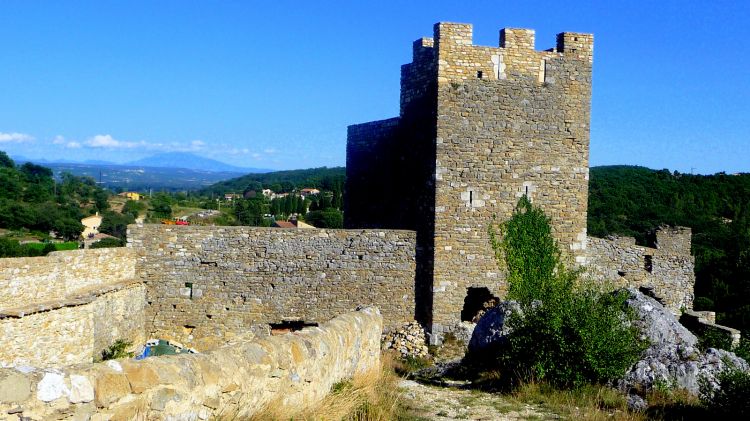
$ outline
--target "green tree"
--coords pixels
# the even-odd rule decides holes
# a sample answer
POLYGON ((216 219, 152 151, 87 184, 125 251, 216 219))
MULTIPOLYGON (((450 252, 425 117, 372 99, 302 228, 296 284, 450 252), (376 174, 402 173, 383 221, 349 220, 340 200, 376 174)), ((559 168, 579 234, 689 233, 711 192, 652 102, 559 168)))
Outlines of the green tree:
POLYGON ((0 151, 0 168, 14 168, 15 166, 15 162, 8 156, 6 152, 2 151, 0 151))
POLYGON ((305 217, 305 221, 318 228, 327 228, 338 229, 343 228, 343 213, 336 209, 328 208, 329 209, 308 212, 305 217))
POLYGON ((63 217, 65 218, 60 218, 53 224, 53 228, 57 234, 59 236, 68 241, 75 240, 79 238, 83 230, 83 226, 80 221, 69 217, 63 217))

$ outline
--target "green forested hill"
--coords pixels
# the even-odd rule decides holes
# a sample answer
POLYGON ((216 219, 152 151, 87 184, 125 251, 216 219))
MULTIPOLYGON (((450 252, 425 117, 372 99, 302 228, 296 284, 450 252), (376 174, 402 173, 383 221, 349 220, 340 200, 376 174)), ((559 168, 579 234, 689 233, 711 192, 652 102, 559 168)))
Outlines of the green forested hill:
POLYGON ((662 224, 689 226, 693 229, 693 253, 696 258, 696 308, 716 310, 720 322, 745 330, 750 330, 750 174, 729 175, 721 173, 713 175, 695 175, 631 166, 591 167, 590 182, 588 224, 588 234, 599 237, 614 234, 634 236, 643 244, 645 232, 662 224))
POLYGON ((342 190, 346 171, 344 167, 323 167, 310 169, 279 171, 269 173, 251 174, 217 183, 198 192, 204 195, 232 193, 241 193, 249 188, 254 189, 259 184, 264 188, 268 188, 277 193, 283 193, 290 192, 295 189, 308 188, 316 188, 329 191, 342 190))

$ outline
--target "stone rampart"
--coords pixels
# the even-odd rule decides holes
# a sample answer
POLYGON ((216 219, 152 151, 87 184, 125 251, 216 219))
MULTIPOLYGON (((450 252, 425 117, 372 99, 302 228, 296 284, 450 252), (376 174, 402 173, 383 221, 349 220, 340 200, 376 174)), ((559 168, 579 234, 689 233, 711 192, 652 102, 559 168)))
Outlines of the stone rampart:
POLYGON ((376 308, 367 309, 342 315, 320 326, 284 335, 231 344, 204 354, 189 354, 148 358, 140 361, 120 360, 58 370, 24 372, 12 369, 0 369, 0 414, 12 414, 26 420, 93 419, 129 420, 134 419, 246 419, 272 405, 288 413, 302 411, 326 396, 334 383, 371 369, 379 369, 380 341, 383 320, 376 308))
POLYGON ((108 248, 104 249, 80 250, 53 252, 44 257, 0 258, 0 309, 39 304, 49 301, 54 301, 79 294, 89 289, 95 289, 127 279, 135 279, 135 261, 133 251, 125 248, 108 248))
POLYGON ((247 227, 213 227, 153 225, 130 225, 129 230, 129 245, 138 253, 137 272, 147 287, 147 332, 153 337, 177 340, 200 351, 209 349, 249 330, 267 332, 271 324, 280 327, 319 323, 363 305, 375 305, 381 309, 387 326, 397 326, 414 319, 415 233, 408 231, 382 230, 305 230, 247 227))
POLYGON ((0 349, 0 366, 27 366, 46 367, 91 362, 100 352, 118 339, 122 339, 140 343, 144 341, 144 322, 145 288, 135 277, 135 253, 122 247, 113 249, 83 250, 55 252, 45 257, 0 259, 0 335, 2 342, 0 349))
POLYGON ((633 237, 612 237, 605 239, 589 237, 586 252, 587 275, 596 280, 610 282, 617 286, 638 288, 659 300, 675 314, 680 314, 681 310, 692 309, 695 279, 694 270, 694 258, 691 254, 691 232, 689 228, 679 227, 675 228, 661 228, 652 234, 652 247, 636 245, 633 237))

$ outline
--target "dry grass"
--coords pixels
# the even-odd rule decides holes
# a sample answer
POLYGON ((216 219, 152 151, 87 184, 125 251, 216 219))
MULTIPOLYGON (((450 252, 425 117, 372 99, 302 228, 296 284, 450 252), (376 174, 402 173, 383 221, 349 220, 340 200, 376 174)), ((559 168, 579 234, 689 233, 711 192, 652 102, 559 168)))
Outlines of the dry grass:
POLYGON ((589 421, 609 420, 622 421, 639 421, 647 419, 644 413, 628 411, 625 396, 619 392, 608 387, 591 385, 572 390, 559 390, 548 385, 532 382, 521 385, 508 397, 521 403, 532 404, 547 408, 565 418, 589 421))
POLYGON ((301 411, 283 407, 279 405, 269 405, 262 413, 250 419, 257 421, 286 420, 331 420, 372 421, 411 420, 416 419, 409 415, 402 404, 400 391, 398 385, 400 379, 395 373, 392 359, 385 355, 381 358, 382 366, 354 376, 351 380, 336 383, 327 397, 315 407, 305 409, 301 411))

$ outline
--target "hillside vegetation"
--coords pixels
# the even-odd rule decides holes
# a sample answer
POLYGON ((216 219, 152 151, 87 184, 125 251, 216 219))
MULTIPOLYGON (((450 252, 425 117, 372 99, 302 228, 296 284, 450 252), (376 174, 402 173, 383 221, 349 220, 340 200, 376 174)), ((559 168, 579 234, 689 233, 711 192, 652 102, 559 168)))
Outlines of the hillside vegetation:
POLYGON ((100 188, 92 178, 75 176, 69 173, 63 173, 59 180, 55 180, 51 169, 28 162, 18 166, 5 152, 0 151, 0 234, 0 257, 11 257, 44 255, 52 251, 79 247, 77 242, 83 229, 80 219, 98 212, 104 217, 100 231, 122 239, 125 237, 125 227, 134 221, 133 215, 110 211, 109 192, 100 188), (48 241, 55 238, 69 241, 66 243, 40 243, 37 241, 48 241))
POLYGON ((721 173, 713 175, 695 175, 631 166, 591 167, 590 180, 588 230, 590 235, 601 237, 613 234, 634 236, 640 244, 645 244, 645 232, 663 224, 689 226, 693 231, 693 253, 696 259, 695 309, 716 310, 718 322, 750 332, 750 247, 750 174, 729 175, 721 173))
POLYGON ((222 195, 226 193, 243 193, 250 186, 254 186, 259 183, 264 188, 270 189, 277 193, 288 193, 296 189, 307 188, 316 188, 331 191, 343 189, 346 171, 345 167, 322 167, 309 169, 280 171, 258 174, 250 174, 240 177, 220 182, 199 191, 200 195, 222 195))

